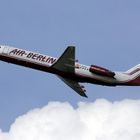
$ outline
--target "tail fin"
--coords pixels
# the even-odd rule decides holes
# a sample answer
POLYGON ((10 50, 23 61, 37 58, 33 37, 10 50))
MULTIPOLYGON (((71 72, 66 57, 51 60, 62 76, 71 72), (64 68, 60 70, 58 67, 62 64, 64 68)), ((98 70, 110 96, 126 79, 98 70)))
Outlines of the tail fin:
POLYGON ((140 71, 140 64, 137 65, 126 71, 127 74, 132 75, 140 71))
POLYGON ((127 82, 128 85, 139 86, 140 86, 140 64, 137 65, 125 72, 127 74, 131 76, 131 80, 127 82))

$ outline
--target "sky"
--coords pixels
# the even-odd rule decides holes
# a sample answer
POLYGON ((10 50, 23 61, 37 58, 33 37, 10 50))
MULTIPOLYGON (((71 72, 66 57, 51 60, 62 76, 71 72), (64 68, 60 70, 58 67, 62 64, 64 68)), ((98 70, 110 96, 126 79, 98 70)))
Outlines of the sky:
MULTIPOLYGON (((61 0, 58 1, 54 0, 14 0, 10 1, 6 0, 0 0, 0 44, 12 46, 56 57, 60 57, 67 46, 72 45, 76 46, 76 57, 80 63, 88 65, 94 64, 108 68, 117 71, 125 71, 138 64, 139 64, 140 38, 139 40, 140 32, 140 0, 105 0, 69 0, 71 1, 61 0)), ((54 75, 2 62, 0 62, 0 128, 4 131, 8 131, 17 117, 22 115, 35 108, 41 108, 45 106, 50 102, 67 102, 76 109, 78 102, 93 102, 99 99, 105 99, 110 102, 121 101, 125 99, 140 100, 140 92, 139 94, 140 87, 106 87, 88 84, 85 84, 87 91, 88 99, 79 96, 59 79, 54 75)))

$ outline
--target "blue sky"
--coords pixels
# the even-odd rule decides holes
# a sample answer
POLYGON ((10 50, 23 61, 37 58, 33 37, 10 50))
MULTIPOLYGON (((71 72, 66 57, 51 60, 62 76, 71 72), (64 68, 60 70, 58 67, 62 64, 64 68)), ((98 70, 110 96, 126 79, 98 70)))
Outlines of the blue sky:
MULTIPOLYGON (((87 65, 96 64, 108 68, 112 70, 125 71, 130 68, 139 63, 140 39, 140 1, 138 0, 131 1, 131 0, 85 0, 73 0, 69 1, 63 0, 55 1, 57 0, 23 0, 25 1, 15 0, 10 1, 6 0, 0 0, 0 43, 38 52, 56 57, 60 56, 68 45, 76 45, 76 56, 80 63, 87 64, 87 65)), ((18 66, 6 63, 0 62, 0 119, 0 129, 7 131, 16 117, 34 108, 43 106, 47 104, 51 101, 55 101, 68 102, 76 108, 78 101, 91 102, 99 98, 104 98, 111 101, 117 101, 125 99, 140 99, 139 87, 117 87, 115 88, 98 86, 94 85, 86 84, 88 99, 83 98, 79 96, 72 90, 59 80, 56 76, 46 73, 18 66)))

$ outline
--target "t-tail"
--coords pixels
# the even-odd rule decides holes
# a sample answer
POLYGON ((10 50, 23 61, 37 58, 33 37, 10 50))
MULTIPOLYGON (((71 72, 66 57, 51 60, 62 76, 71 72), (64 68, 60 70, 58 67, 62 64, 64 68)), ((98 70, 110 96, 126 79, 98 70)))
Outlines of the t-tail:
POLYGON ((125 72, 125 75, 126 73, 129 77, 129 79, 126 83, 126 85, 135 86, 140 86, 140 64, 137 65, 125 72))

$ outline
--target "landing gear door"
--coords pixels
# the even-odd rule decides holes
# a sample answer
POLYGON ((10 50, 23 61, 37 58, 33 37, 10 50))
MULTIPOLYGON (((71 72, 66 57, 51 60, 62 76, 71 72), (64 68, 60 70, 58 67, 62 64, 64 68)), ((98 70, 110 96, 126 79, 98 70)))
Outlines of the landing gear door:
POLYGON ((10 49, 8 47, 4 47, 3 52, 3 54, 8 55, 8 51, 10 49))

